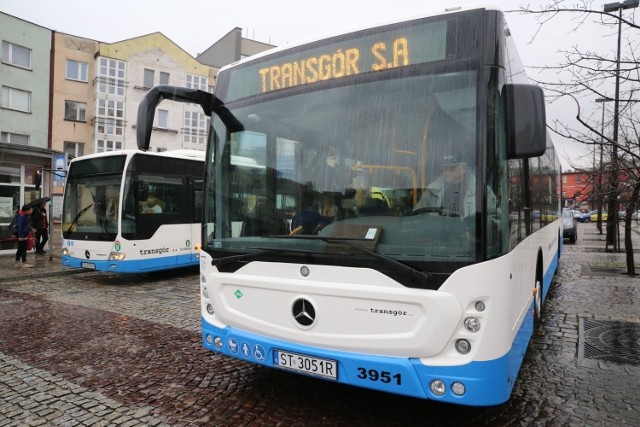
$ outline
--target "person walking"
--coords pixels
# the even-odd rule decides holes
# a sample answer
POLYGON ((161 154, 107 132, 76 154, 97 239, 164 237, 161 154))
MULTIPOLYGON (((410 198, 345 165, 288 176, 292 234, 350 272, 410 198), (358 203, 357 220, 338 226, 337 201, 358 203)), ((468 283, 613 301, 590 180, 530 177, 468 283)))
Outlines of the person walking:
POLYGON ((16 268, 31 268, 33 265, 26 263, 26 258, 29 233, 32 231, 31 216, 33 209, 28 205, 24 205, 18 214, 17 227, 18 246, 16 254, 16 268))
POLYGON ((35 230, 35 247, 37 255, 44 255, 46 252, 44 247, 48 240, 48 230, 49 226, 48 222, 46 206, 46 202, 43 202, 32 211, 31 218, 32 223, 35 230))

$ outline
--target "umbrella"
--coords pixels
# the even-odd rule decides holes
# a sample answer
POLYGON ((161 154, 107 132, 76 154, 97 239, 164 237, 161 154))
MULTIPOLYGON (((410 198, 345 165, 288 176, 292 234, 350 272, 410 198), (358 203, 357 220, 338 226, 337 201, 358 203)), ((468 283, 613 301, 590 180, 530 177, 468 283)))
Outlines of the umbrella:
POLYGON ((41 197, 27 204, 30 207, 34 207, 38 206, 43 203, 49 202, 52 199, 49 197, 41 197))

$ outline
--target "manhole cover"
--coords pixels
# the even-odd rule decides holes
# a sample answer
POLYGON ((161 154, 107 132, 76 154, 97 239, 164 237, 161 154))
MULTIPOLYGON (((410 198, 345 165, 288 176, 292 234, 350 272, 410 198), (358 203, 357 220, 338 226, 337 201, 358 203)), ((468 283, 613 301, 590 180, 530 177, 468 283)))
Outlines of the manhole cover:
POLYGON ((619 321, 610 321, 587 319, 580 319, 579 330, 579 340, 578 359, 586 358, 622 364, 640 365, 640 323, 636 323, 619 321))
POLYGON ((622 274, 626 272, 626 267, 614 268, 616 267, 590 267, 590 271, 592 275, 599 276, 617 275, 622 274))

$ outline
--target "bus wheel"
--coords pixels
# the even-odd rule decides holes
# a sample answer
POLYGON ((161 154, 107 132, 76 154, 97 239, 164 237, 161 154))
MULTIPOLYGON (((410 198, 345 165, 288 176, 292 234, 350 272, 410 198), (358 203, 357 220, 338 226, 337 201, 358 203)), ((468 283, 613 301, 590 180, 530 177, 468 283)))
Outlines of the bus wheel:
POLYGON ((534 318, 534 322, 538 322, 541 318, 542 302, 542 284, 540 280, 536 279, 535 287, 534 292, 534 309, 533 314, 534 318))

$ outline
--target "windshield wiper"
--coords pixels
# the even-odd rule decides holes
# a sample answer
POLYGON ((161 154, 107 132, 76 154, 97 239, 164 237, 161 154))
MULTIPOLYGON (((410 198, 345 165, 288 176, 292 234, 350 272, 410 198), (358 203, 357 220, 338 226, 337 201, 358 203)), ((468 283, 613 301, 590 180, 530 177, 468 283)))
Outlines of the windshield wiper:
POLYGON ((389 257, 370 250, 358 244, 352 239, 318 236, 271 236, 275 237, 316 240, 321 240, 330 243, 336 243, 346 245, 354 248, 362 252, 367 254, 376 259, 413 279, 423 283, 431 281, 433 275, 422 271, 389 257))
POLYGON ((264 254, 269 253, 277 252, 281 253, 286 252, 290 253, 311 254, 318 254, 325 255, 328 253, 324 251, 318 251, 284 248, 256 248, 252 247, 247 249, 257 250, 256 252, 252 252, 218 258, 214 258, 212 261, 212 265, 217 266, 221 266, 235 262, 252 259, 264 254))
POLYGON ((329 239, 327 243, 335 243, 344 244, 354 248, 375 258, 387 265, 405 274, 409 277, 423 283, 428 283, 432 278, 431 274, 427 273, 405 264, 387 256, 372 251, 358 244, 352 240, 338 239, 329 239))
POLYGON ((78 213, 68 228, 65 233, 67 235, 69 234, 72 227, 76 224, 79 219, 87 210, 93 206, 93 203, 91 203, 91 204, 84 208, 79 212, 78 213))

